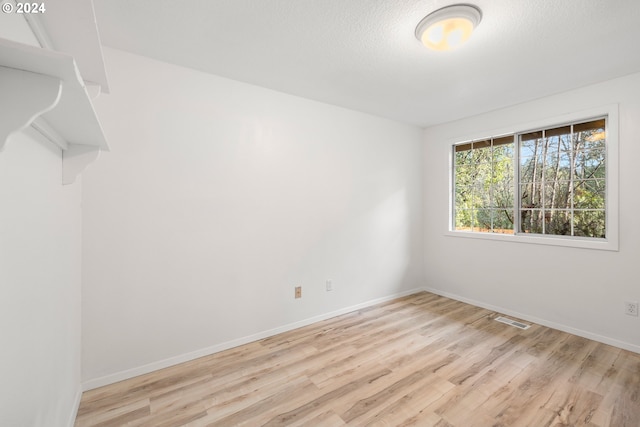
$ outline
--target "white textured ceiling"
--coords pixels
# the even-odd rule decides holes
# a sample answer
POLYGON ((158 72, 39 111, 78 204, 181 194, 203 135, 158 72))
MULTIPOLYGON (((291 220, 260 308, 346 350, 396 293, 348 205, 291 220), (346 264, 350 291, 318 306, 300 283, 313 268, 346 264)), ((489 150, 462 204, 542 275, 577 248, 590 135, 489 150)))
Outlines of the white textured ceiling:
POLYGON ((415 26, 426 14, 456 1, 418 0, 94 0, 97 22, 103 45, 291 94, 426 127, 640 71, 640 0, 471 0, 483 10, 483 20, 467 44, 452 52, 433 52, 424 48, 414 37, 415 26))

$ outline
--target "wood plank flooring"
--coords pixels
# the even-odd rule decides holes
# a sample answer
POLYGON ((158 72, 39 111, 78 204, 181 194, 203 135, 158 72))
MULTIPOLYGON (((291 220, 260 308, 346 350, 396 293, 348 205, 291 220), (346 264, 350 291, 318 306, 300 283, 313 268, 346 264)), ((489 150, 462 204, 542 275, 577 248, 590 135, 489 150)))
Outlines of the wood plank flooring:
POLYGON ((432 294, 423 292, 367 308, 176 366, 84 393, 75 426, 142 426, 163 427, 186 426, 377 426, 496 427, 588 426, 640 427, 640 355, 535 324, 525 331, 496 321, 497 313, 432 294))

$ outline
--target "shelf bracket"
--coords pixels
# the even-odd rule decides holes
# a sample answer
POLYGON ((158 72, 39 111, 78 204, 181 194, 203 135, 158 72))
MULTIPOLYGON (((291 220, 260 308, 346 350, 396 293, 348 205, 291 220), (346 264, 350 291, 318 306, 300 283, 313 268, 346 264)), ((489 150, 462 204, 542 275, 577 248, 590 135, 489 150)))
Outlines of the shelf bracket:
MULTIPOLYGON (((10 135, 25 128, 30 125, 38 132, 62 150, 62 184, 71 184, 90 162, 95 160, 101 150, 108 150, 108 145, 92 104, 90 96, 83 82, 73 57, 59 52, 18 43, 0 38, 0 149, 1 151, 10 135)), ((94 98, 99 92, 97 85, 90 85, 91 94, 94 98)))
POLYGON ((10 135, 27 127, 40 115, 53 109, 59 102, 62 90, 62 84, 61 79, 41 74, 0 66, 0 118, 0 152, 3 148, 10 135))

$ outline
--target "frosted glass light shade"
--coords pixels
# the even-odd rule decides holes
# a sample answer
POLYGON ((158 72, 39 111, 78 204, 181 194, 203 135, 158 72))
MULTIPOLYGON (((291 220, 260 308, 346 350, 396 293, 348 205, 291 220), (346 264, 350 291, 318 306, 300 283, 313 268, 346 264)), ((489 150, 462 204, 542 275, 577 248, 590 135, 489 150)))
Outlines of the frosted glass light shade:
POLYGON ((435 11, 425 17, 418 25, 415 32, 416 38, 419 40, 427 47, 434 50, 444 51, 453 49, 464 43, 471 35, 476 26, 480 23, 482 15, 480 9, 472 5, 464 4, 459 4, 445 7, 435 11))

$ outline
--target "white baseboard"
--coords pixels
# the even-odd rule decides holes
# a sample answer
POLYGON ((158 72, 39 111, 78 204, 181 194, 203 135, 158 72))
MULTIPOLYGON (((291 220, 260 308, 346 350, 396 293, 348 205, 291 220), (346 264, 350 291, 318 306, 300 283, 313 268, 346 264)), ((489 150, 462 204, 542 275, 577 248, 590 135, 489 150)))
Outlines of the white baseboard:
POLYGON ((78 384, 76 393, 71 411, 67 425, 70 427, 74 427, 77 416, 78 411, 80 404, 83 391, 82 385, 78 384))
POLYGON ((640 353, 640 346, 590 332, 554 322, 549 321, 503 307, 496 306, 480 301, 463 297, 455 294, 428 287, 423 288, 423 290, 429 292, 473 305, 504 314, 512 316, 531 322, 582 337, 637 353, 640 353))
POLYGON ((216 353, 222 351, 245 344, 305 326, 324 320, 384 302, 419 292, 424 291, 423 287, 410 290, 379 298, 299 321, 244 337, 229 341, 191 352, 116 373, 93 379, 83 382, 82 386, 82 390, 86 391, 145 374, 216 353))

